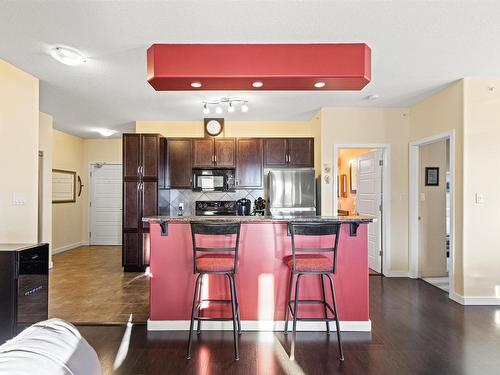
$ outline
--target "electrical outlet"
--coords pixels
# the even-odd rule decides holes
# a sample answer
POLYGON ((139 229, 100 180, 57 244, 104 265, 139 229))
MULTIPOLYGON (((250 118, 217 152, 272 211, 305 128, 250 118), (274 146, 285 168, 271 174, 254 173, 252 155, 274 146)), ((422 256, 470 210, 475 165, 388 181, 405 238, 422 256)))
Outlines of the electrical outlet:
POLYGON ((17 206, 26 204, 26 195, 23 193, 14 193, 13 198, 13 205, 17 205, 17 206))

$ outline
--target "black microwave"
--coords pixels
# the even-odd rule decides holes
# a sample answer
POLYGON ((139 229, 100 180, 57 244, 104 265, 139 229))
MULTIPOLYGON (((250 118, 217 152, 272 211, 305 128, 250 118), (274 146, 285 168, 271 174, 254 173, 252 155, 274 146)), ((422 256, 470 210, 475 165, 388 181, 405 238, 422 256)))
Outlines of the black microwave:
POLYGON ((235 191, 235 168, 229 168, 227 169, 193 169, 193 182, 192 191, 220 191, 224 192, 229 191, 235 191))

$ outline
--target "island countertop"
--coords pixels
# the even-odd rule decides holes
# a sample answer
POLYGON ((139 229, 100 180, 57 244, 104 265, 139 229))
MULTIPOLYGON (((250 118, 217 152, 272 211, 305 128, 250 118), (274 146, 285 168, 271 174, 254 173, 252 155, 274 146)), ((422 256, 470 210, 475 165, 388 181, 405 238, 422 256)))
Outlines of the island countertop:
POLYGON ((346 223, 355 223, 372 222, 374 218, 372 216, 364 215, 360 215, 356 216, 153 216, 143 217, 142 222, 154 223, 177 222, 185 223, 195 221, 218 221, 237 222, 248 223, 273 222, 280 223, 293 221, 296 222, 313 222, 322 221, 346 223))

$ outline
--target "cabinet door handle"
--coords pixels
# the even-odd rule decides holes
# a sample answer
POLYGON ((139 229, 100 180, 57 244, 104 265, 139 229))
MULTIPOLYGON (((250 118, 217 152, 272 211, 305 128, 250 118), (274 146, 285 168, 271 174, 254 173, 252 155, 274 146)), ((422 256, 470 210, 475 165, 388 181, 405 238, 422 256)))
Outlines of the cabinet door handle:
POLYGON ((141 166, 141 175, 143 178, 144 174, 144 166, 141 166))
POLYGON ((138 166, 137 171, 138 176, 142 175, 141 174, 141 166, 138 166))
POLYGON ((217 164, 217 157, 218 156, 214 155, 214 163, 217 164))

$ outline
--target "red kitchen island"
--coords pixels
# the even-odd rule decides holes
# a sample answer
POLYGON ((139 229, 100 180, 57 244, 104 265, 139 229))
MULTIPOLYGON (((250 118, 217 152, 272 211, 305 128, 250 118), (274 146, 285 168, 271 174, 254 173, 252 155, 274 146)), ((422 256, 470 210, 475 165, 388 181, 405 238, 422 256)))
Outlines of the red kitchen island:
MULTIPOLYGON (((275 331, 284 330, 284 324, 289 271, 282 258, 291 254, 291 239, 288 233, 288 221, 292 219, 260 216, 202 217, 187 216, 183 217, 156 216, 143 218, 150 224, 150 312, 147 330, 188 330, 196 277, 193 273, 193 255, 190 222, 212 220, 241 221, 238 271, 236 275, 240 307, 242 330, 275 331)), ((341 331, 371 331, 369 316, 367 226, 372 219, 364 216, 341 217, 319 217, 293 218, 293 221, 333 221, 341 223, 337 260, 337 273, 333 276, 337 295, 341 331)), ((221 299, 228 298, 227 278, 222 275, 205 275, 201 298, 221 299)), ((321 284, 317 276, 305 276, 301 282, 300 298, 320 298, 321 284)), ((323 316, 322 306, 300 305, 299 316, 323 316)), ((232 330, 232 322, 206 321, 203 326, 203 330, 232 330)), ((206 304, 204 312, 205 316, 231 314, 225 305, 210 305, 206 304)), ((300 321, 297 326, 297 330, 325 331, 325 323, 300 321)))

